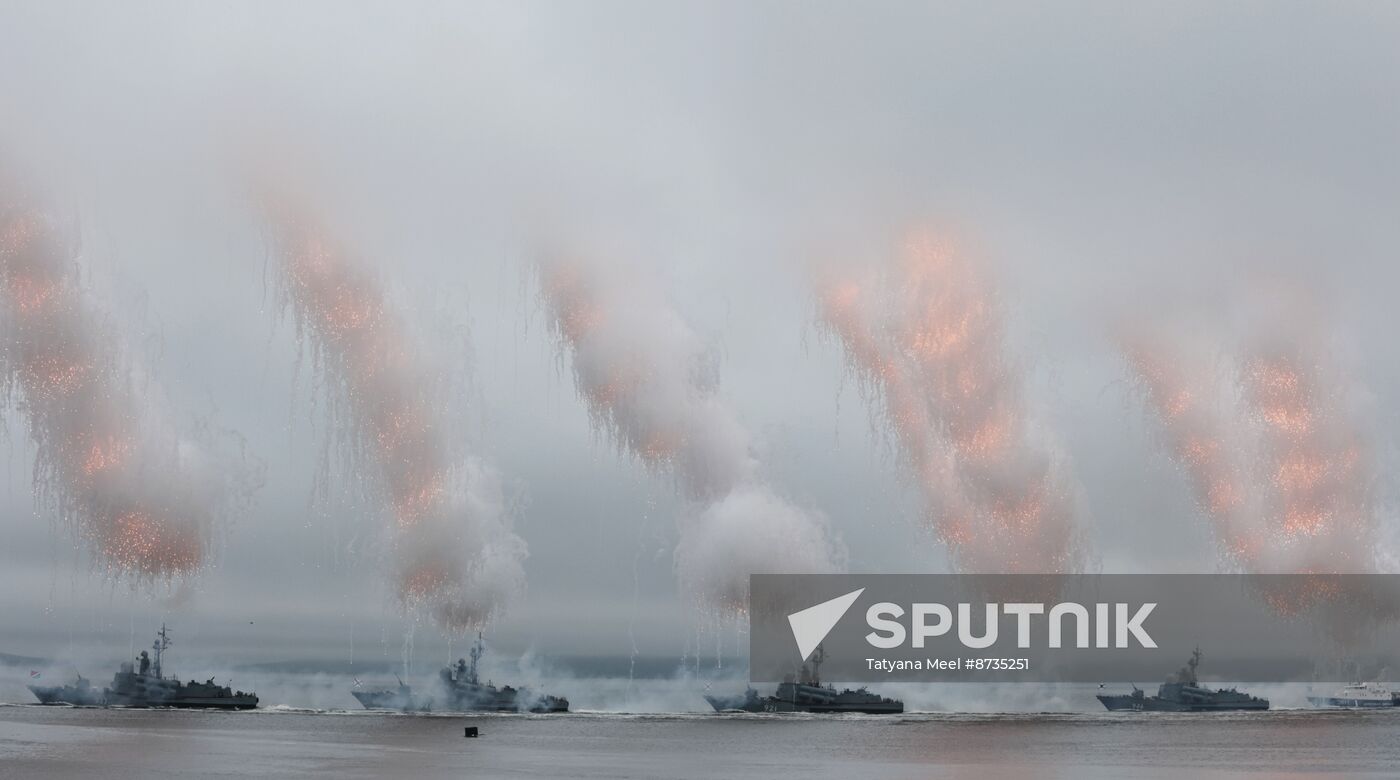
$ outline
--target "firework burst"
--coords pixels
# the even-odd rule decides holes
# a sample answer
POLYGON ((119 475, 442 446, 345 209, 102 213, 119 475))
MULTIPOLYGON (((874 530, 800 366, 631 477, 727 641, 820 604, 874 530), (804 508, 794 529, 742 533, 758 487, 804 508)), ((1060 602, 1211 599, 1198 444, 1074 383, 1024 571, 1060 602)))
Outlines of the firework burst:
POLYGON ((1074 497, 1059 457, 1036 437, 1025 408, 1020 378, 1006 357, 1002 320, 994 293, 982 270, 965 256, 921 233, 908 239, 889 267, 858 277, 830 273, 818 282, 819 323, 844 347, 849 365, 882 427, 891 433, 905 466, 925 497, 930 522, 960 570, 992 573, 1049 573, 1066 571, 1077 562, 1074 497))
POLYGON ((41 503, 90 544, 111 574, 155 581, 194 573, 207 561, 213 530, 221 516, 246 504, 257 484, 257 474, 242 452, 226 459, 215 444, 173 432, 152 406, 155 388, 141 385, 124 360, 122 345, 80 284, 78 261, 58 222, 36 201, 9 189, 0 192, 0 385, 5 401, 24 416, 36 450, 35 489, 41 503))
POLYGON ((445 629, 458 631, 480 626, 524 588, 525 543, 512 531, 498 472, 478 457, 454 455, 444 420, 448 417, 429 392, 441 379, 413 351, 412 342, 376 279, 364 271, 305 209, 281 195, 265 202, 280 263, 285 305, 292 313, 299 336, 309 341, 315 361, 331 389, 334 410, 345 411, 337 426, 345 434, 358 477, 369 479, 379 492, 393 528, 396 590, 407 608, 428 610, 445 629))
POLYGON ((1357 393, 1353 382, 1331 358, 1319 319, 1305 300, 1294 298, 1271 309, 1289 312, 1287 322, 1276 313, 1251 321, 1236 348, 1217 355, 1195 346, 1162 323, 1137 323, 1125 330, 1120 343, 1147 405, 1157 417, 1167 451, 1188 475, 1198 504, 1210 519, 1227 561, 1250 572, 1311 573, 1365 572, 1373 569, 1375 525, 1373 457, 1370 444, 1348 401, 1357 393))

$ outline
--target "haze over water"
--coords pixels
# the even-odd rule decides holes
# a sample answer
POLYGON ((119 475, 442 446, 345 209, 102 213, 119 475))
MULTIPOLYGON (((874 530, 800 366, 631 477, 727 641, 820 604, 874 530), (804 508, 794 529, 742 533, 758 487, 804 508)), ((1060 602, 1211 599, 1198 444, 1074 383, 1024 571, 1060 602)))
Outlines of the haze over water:
POLYGON ((343 777, 725 777, 738 779, 883 777, 902 778, 1156 778, 1181 776, 1270 780, 1335 774, 1350 777, 1394 776, 1400 750, 1394 737, 1400 712, 1284 712, 1249 714, 1176 715, 1147 713, 863 716, 722 716, 573 714, 566 716, 429 716, 358 712, 315 714, 279 711, 236 713, 108 711, 0 706, 0 777, 49 778, 100 776, 343 777), (478 725, 481 736, 473 741, 462 737, 463 724, 478 725))

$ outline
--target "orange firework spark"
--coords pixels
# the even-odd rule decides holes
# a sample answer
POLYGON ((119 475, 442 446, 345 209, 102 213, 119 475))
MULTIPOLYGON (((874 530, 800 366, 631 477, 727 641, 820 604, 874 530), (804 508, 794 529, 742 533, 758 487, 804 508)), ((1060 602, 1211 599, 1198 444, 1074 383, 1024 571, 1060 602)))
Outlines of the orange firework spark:
POLYGON ((111 435, 102 440, 92 440, 81 466, 83 474, 89 477, 118 468, 125 462, 131 450, 130 442, 118 439, 111 435))
POLYGON ((67 356, 60 354, 34 354, 21 367, 22 382, 34 395, 52 399, 68 396, 83 385, 90 375, 92 367, 84 363, 71 362, 67 356))
POLYGON ((407 602, 421 604, 440 598, 444 591, 451 589, 460 583, 461 573, 454 562, 439 560, 424 560, 406 568, 401 576, 400 591, 407 602))
POLYGON ((28 276, 16 274, 9 277, 7 282, 8 292, 10 298, 19 312, 26 315, 40 311, 53 299, 55 291, 53 284, 46 280, 39 280, 28 276))
POLYGON ((850 366, 899 445, 900 452, 928 500, 936 531, 961 569, 990 572, 1058 572, 1075 564, 1073 498, 1050 451, 1030 437, 1018 377, 1007 367, 1001 319, 988 282, 975 264, 946 244, 919 233, 906 242, 887 271, 864 282, 843 278, 825 280, 818 291, 819 319, 845 349, 850 366))
POLYGON ((203 555, 203 544, 192 528, 158 519, 146 512, 130 511, 117 516, 111 524, 103 528, 99 538, 99 543, 106 557, 122 570, 141 570, 150 561, 161 561, 163 565, 177 571, 189 571, 198 567, 203 555))

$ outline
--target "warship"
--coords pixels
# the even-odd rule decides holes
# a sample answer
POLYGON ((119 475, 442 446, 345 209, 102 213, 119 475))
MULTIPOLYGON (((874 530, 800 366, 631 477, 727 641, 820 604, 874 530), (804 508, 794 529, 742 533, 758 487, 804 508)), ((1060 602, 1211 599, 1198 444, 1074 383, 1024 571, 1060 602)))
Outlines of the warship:
POLYGON ((1394 692, 1376 683, 1356 683, 1344 687, 1330 696, 1308 696, 1308 702, 1317 707, 1362 709, 1400 707, 1400 692, 1394 692))
POLYGON ((1201 658, 1201 650, 1196 648, 1188 664, 1159 686, 1157 696, 1148 696, 1134 685, 1132 693, 1112 695, 1104 694, 1097 695, 1098 700, 1110 711, 1132 710, 1137 711, 1198 712, 1249 710, 1269 710, 1269 701, 1232 689, 1211 689, 1200 686, 1196 674, 1201 658))
POLYGON ((565 698, 531 692, 509 686, 498 688, 489 681, 484 684, 479 681, 478 664, 484 652, 482 638, 479 633, 476 642, 469 653, 470 663, 464 658, 440 670, 437 691, 432 694, 417 694, 400 679, 397 688, 368 691, 351 690, 352 695, 367 709, 390 709, 411 712, 507 712, 526 711, 534 713, 548 713, 567 712, 570 704, 565 698))
POLYGON ((783 713, 789 712, 830 713, 897 714, 904 712, 904 702, 870 693, 865 687, 856 690, 846 689, 838 692, 833 686, 823 686, 819 677, 819 667, 825 657, 824 651, 819 645, 809 663, 803 663, 798 676, 788 675, 771 696, 762 696, 750 686, 742 695, 723 697, 706 695, 705 700, 718 712, 733 711, 783 713))
POLYGON ((258 696, 215 684, 213 677, 202 683, 192 680, 187 683, 162 676, 162 653, 172 645, 164 623, 152 647, 153 656, 143 649, 136 662, 123 662, 113 678, 111 685, 99 691, 80 675, 75 685, 45 687, 32 685, 28 687, 42 704, 62 704, 94 706, 204 708, 241 710, 255 708, 258 702, 258 696))

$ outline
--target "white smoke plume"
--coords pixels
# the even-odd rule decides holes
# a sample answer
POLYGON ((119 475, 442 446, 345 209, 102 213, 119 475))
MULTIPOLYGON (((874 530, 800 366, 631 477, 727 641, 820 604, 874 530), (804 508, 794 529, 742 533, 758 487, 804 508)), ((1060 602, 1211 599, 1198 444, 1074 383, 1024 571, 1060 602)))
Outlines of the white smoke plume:
POLYGON ((1206 339, 1193 338, 1189 328, 1165 318, 1135 322, 1125 328, 1120 340, 1129 366, 1163 434, 1166 450, 1188 475, 1198 503, 1211 520, 1225 561, 1253 573, 1349 573, 1373 571, 1376 563, 1375 457, 1359 408, 1364 392, 1333 355, 1329 329, 1310 296, 1294 290, 1267 293, 1263 307, 1248 307, 1236 337, 1223 327, 1206 339))
POLYGON ((1052 573, 1072 570, 1080 561, 1074 491, 1063 459, 1033 425, 1023 398, 1022 378, 1007 356, 1002 315, 986 272, 969 257, 926 235, 914 234, 887 264, 860 275, 844 270, 824 274, 818 283, 819 322, 845 349, 849 368, 856 376, 878 422, 892 434, 903 463, 924 496, 929 520, 959 570, 988 573, 1052 573))
POLYGON ((555 256, 541 261, 538 268, 550 326, 562 354, 570 357, 576 387, 597 429, 623 453, 640 459, 650 470, 673 477, 680 492, 694 503, 693 511, 682 519, 676 555, 677 575, 685 591, 702 602, 727 611, 746 610, 750 573, 831 572, 843 569, 844 547, 830 537, 823 518, 782 498, 765 480, 748 431, 719 393, 718 365, 713 352, 640 272, 594 261, 555 256))
POLYGON ((36 450, 34 488, 40 502, 91 546, 111 575, 153 581, 192 575, 208 563, 212 543, 223 518, 244 509, 260 482, 259 466, 244 453, 239 439, 235 451, 207 424, 179 432, 162 413, 158 388, 134 365, 112 323, 83 286, 75 242, 69 230, 26 190, 0 177, 0 389, 5 406, 21 412, 36 450))
POLYGON ((526 544, 513 530, 498 471, 478 456, 454 454, 447 404, 433 393, 444 382, 429 362, 421 357, 380 285, 300 202, 280 192, 265 202, 279 264, 284 307, 291 310, 299 338, 309 343, 313 359, 329 390, 333 421, 345 438, 358 479, 372 484, 392 522, 396 591, 407 608, 428 610, 446 631, 477 629, 523 591, 526 544))

